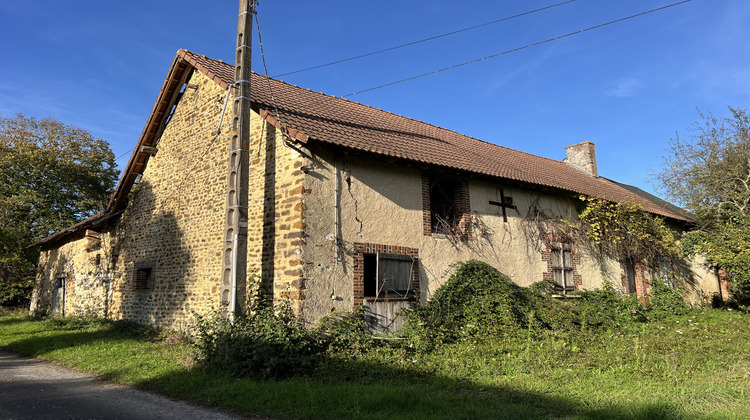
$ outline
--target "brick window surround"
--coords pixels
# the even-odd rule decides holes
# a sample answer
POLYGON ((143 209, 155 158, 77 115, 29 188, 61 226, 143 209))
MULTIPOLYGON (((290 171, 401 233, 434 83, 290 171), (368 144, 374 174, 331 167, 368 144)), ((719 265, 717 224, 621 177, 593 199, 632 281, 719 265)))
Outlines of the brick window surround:
MULTIPOLYGON (((360 306, 364 303, 365 295, 365 254, 371 254, 384 253, 410 256, 414 258, 418 258, 418 249, 400 246, 366 243, 353 243, 353 276, 354 306, 360 306)), ((419 290, 419 264, 413 264, 412 271, 413 286, 415 291, 419 290)))
POLYGON ((468 180, 455 177, 441 176, 422 172, 422 193, 423 215, 423 235, 430 235, 440 232, 434 232, 433 221, 433 217, 431 205, 431 186, 443 179, 450 180, 455 182, 455 189, 453 192, 453 205, 455 209, 455 224, 453 227, 456 233, 467 239, 471 238, 471 216, 469 186, 468 180))
POLYGON ((575 244, 570 243, 558 242, 548 239, 545 243, 545 248, 542 252, 542 261, 547 262, 547 270, 543 272, 542 279, 553 284, 557 284, 555 277, 555 271, 568 272, 572 281, 570 288, 567 291, 578 289, 582 284, 582 276, 578 273, 578 268, 581 264, 581 259, 577 251, 575 244), (569 265, 565 258, 565 252, 569 247, 570 255, 569 265), (558 252, 559 256, 552 255, 558 252))
POLYGON ((647 269, 645 263, 630 261, 628 262, 621 262, 622 273, 621 277, 623 289, 627 291, 628 295, 636 295, 643 300, 647 300, 648 298, 647 294, 650 289, 650 283, 646 276, 647 269))

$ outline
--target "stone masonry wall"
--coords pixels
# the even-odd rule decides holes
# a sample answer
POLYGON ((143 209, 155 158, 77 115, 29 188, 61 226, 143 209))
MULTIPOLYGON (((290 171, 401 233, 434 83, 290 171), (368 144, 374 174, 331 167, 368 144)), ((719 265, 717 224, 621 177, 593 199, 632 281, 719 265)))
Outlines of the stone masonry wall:
POLYGON ((192 76, 162 136, 156 145, 159 152, 150 158, 140 182, 135 188, 126 210, 113 233, 115 251, 119 262, 114 281, 113 316, 155 325, 180 328, 192 322, 192 312, 205 313, 218 305, 219 290, 221 243, 223 239, 224 211, 226 196, 229 135, 229 120, 225 118, 221 136, 217 138, 216 133, 226 91, 196 70, 192 76), (139 269, 148 269, 150 278, 145 288, 136 288, 135 277, 139 269))
MULTIPOLYGON (((204 314, 220 307, 221 256, 225 216, 229 138, 231 131, 231 108, 227 110, 219 139, 215 135, 226 91, 196 70, 157 145, 158 152, 150 158, 139 183, 134 187, 126 210, 101 236, 100 257, 86 249, 86 238, 72 238, 66 243, 43 251, 34 305, 35 310, 51 309, 56 276, 65 273, 71 276, 66 292, 65 315, 93 312, 116 319, 124 318, 151 325, 180 329, 192 323, 193 312, 204 314)), ((300 258, 304 224, 302 198, 307 191, 302 187, 304 156, 285 144, 279 130, 253 111, 250 150, 248 253, 248 272, 251 279, 259 280, 275 299, 289 299, 297 310, 305 297, 300 258)))
MULTIPOLYGON (((44 251, 40 267, 42 283, 51 284, 57 272, 68 270, 74 273, 75 288, 66 294, 66 314, 75 315, 73 308, 99 307, 98 313, 117 319, 123 318, 147 324, 179 329, 193 321, 192 312, 205 313, 218 305, 219 290, 220 258, 227 184, 226 178, 229 120, 225 119, 222 136, 217 139, 215 134, 226 91, 197 71, 191 77, 189 83, 157 145, 158 152, 150 158, 139 183, 134 187, 127 207, 119 218, 103 233, 102 254, 106 254, 106 290, 81 283, 82 273, 95 272, 90 254, 85 252, 82 240, 73 240, 61 246, 44 251), (137 288, 135 280, 138 270, 145 270, 150 276, 144 287, 137 288)), ((50 304, 51 286, 40 286, 39 307, 50 304)))
POLYGON ((36 283, 31 304, 31 312, 39 314, 49 310, 66 315, 83 315, 92 314, 104 317, 108 315, 108 301, 110 297, 111 277, 110 265, 112 261, 108 253, 110 236, 88 231, 79 233, 73 240, 58 248, 45 250, 41 253, 36 283), (64 294, 64 298, 53 305, 53 301, 57 293, 64 294))
POLYGON ((284 142, 284 137, 278 129, 254 113, 252 121, 250 149, 249 192, 248 209, 248 272, 249 282, 258 284, 268 296, 272 296, 274 300, 288 299, 296 311, 301 310, 301 302, 305 297, 305 282, 302 276, 301 246, 304 244, 303 197, 308 191, 303 188, 304 173, 300 170, 306 161, 298 146, 291 147, 284 142))

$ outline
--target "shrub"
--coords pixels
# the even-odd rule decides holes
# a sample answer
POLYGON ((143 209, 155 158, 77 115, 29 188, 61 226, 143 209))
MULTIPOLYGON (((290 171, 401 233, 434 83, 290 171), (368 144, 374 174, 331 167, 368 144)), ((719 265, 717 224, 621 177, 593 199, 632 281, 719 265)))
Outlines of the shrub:
POLYGON ((677 288, 668 285, 662 280, 658 278, 651 280, 650 303, 648 310, 650 315, 655 318, 663 318, 670 315, 682 315, 688 312, 690 308, 688 307, 677 288))
POLYGON ((372 334, 367 331, 364 307, 360 306, 356 311, 342 311, 333 313, 321 319, 313 332, 324 347, 328 353, 347 352, 354 354, 366 351, 372 344, 372 334))
POLYGON ((0 306, 23 306, 28 307, 32 290, 34 286, 34 281, 33 277, 27 277, 18 281, 4 281, 0 280, 0 306))
POLYGON ((276 306, 269 303, 254 305, 246 316, 239 316, 231 323, 226 313, 218 312, 205 316, 196 315, 197 341, 195 347, 197 361, 206 368, 224 371, 239 377, 248 376, 260 378, 281 378, 309 372, 313 370, 323 352, 322 345, 294 314, 290 306, 283 303, 276 306))
POLYGON ((492 336, 515 334, 527 329, 551 329, 566 328, 572 321, 569 310, 572 305, 554 301, 540 292, 540 288, 531 289, 518 286, 492 266, 476 260, 460 263, 446 283, 439 288, 428 303, 415 309, 407 318, 405 333, 418 343, 433 342, 450 342, 460 339, 480 339, 492 336))
POLYGON ((585 328, 602 330, 613 329, 622 329, 635 322, 639 323, 648 321, 636 295, 624 296, 616 292, 610 287, 600 289, 580 291, 581 298, 577 305, 579 323, 585 328))
POLYGON ((580 299, 560 300, 551 297, 549 284, 545 282, 536 283, 527 288, 518 286, 497 270, 485 263, 477 261, 469 261, 458 265, 446 283, 438 289, 430 301, 409 314, 404 332, 413 346, 424 350, 441 343, 448 343, 463 339, 482 340, 492 337, 574 331, 620 329, 649 320, 635 296, 624 297, 610 288, 579 292, 580 299))

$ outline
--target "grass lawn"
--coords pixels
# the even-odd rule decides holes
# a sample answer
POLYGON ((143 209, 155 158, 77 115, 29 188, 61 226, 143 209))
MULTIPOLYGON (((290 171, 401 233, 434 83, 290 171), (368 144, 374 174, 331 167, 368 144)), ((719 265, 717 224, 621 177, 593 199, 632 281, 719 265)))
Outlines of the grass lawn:
POLYGON ((626 331, 587 332, 500 339, 490 343, 444 345, 429 353, 417 354, 397 348, 384 348, 356 358, 341 356, 328 360, 313 376, 270 381, 239 379, 190 367, 191 345, 165 335, 157 335, 129 324, 100 321, 40 321, 0 308, 0 346, 10 351, 58 363, 98 375, 101 379, 130 385, 207 406, 219 407, 243 414, 277 418, 356 419, 554 418, 607 419, 678 418, 750 418, 750 315, 724 310, 693 310, 686 315, 648 322, 626 331))

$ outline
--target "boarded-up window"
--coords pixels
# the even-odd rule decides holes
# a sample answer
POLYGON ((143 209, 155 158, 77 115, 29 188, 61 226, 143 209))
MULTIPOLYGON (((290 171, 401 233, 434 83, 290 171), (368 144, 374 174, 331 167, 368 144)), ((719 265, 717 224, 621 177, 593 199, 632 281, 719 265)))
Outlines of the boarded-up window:
POLYGON ((408 297, 414 290, 413 272, 417 259, 408 255, 381 253, 364 255, 364 289, 366 297, 408 297))
POLYGON ((573 277, 573 267, 571 245, 563 243, 553 243, 550 250, 551 266, 554 281, 557 287, 564 293, 575 289, 575 283, 573 277))

